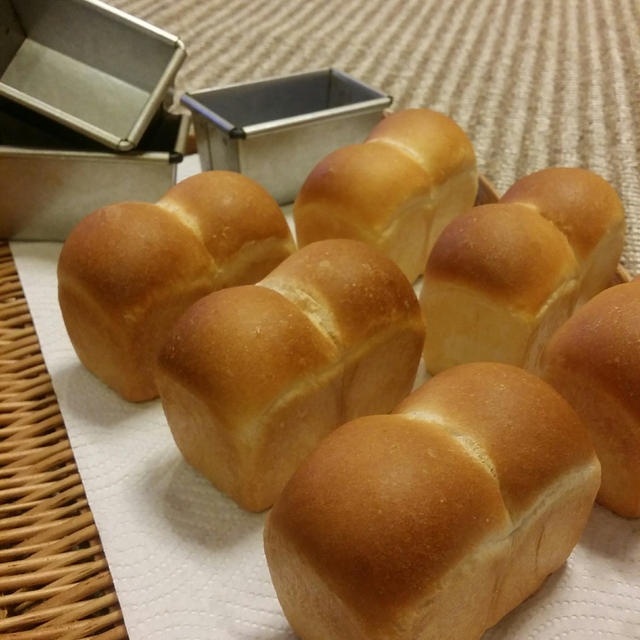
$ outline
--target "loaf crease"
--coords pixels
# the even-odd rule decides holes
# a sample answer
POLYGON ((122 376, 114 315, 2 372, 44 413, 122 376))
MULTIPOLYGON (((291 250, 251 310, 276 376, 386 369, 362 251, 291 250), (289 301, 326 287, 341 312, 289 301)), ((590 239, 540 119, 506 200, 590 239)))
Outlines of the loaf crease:
POLYGON ((294 218, 299 246, 327 238, 348 238, 360 240, 377 246, 397 263, 411 282, 421 275, 433 243, 444 226, 459 213, 473 205, 478 188, 478 177, 475 155, 471 142, 459 126, 445 115, 428 109, 407 109, 386 117, 372 131, 364 143, 346 146, 336 150, 320 161, 307 178, 294 202, 294 218))
POLYGON ((156 203, 126 202, 106 206, 87 216, 72 230, 63 247, 58 264, 58 297, 66 328, 79 358, 88 369, 128 401, 143 401, 157 396, 153 373, 158 350, 173 323, 184 310, 202 296, 224 287, 256 282, 292 253, 295 247, 283 213, 270 195, 252 180, 235 172, 212 171, 196 175, 177 184, 156 203))
POLYGON ((420 299, 427 328, 424 355, 428 372, 436 373, 454 365, 475 361, 500 361, 537 371, 542 351, 551 334, 587 300, 612 282, 623 249, 625 222, 622 205, 614 189, 601 177, 585 169, 560 167, 543 170, 517 181, 497 203, 475 207, 461 214, 444 229, 433 248, 426 267, 420 299))
POLYGON ((587 431, 567 402, 547 383, 519 368, 497 363, 474 363, 448 369, 417 389, 389 415, 367 416, 349 422, 326 437, 292 477, 268 516, 264 533, 265 551, 275 590, 291 626, 303 640, 459 640, 476 639, 539 587, 547 575, 561 566, 577 542, 589 516, 600 481, 600 467, 587 431))
POLYGON ((324 435, 347 420, 366 413, 390 411, 413 387, 425 331, 414 290, 396 265, 373 247, 357 241, 343 239, 314 242, 292 255, 256 285, 233 287, 205 296, 179 318, 160 354, 156 378, 165 413, 177 445, 189 463, 246 509, 257 511, 269 508, 299 463, 324 435))

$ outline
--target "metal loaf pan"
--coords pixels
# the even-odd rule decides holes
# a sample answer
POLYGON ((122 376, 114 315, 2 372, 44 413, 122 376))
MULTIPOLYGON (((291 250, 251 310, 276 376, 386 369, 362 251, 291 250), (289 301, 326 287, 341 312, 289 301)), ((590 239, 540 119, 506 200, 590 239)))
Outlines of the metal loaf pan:
POLYGON ((96 0, 0 0, 0 95, 48 117, 113 149, 125 151, 133 148, 138 144, 173 84, 174 78, 186 55, 184 46, 178 38, 96 0))
POLYGON ((224 169, 240 172, 255 180, 268 190, 281 205, 292 202, 305 179, 317 162, 336 148, 363 141, 392 101, 391 97, 338 70, 331 68, 248 83, 190 92, 182 96, 182 103, 191 109, 202 170, 224 169))
POLYGON ((25 240, 64 240, 73 227, 80 219, 101 206, 126 200, 157 201, 176 181, 177 168, 186 147, 190 118, 189 114, 173 115, 161 109, 155 116, 135 150, 128 152, 116 152, 16 104, 0 98, 0 233, 0 237, 25 240))

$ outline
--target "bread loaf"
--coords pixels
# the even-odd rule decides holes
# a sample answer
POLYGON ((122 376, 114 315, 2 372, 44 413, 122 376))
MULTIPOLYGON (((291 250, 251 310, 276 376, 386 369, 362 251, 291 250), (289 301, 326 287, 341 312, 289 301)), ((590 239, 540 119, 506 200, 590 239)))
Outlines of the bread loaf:
POLYGON ((598 497, 599 502, 620 515, 640 518, 640 279, 635 280, 606 289, 589 301, 555 332, 545 350, 542 361, 542 374, 572 405, 589 429, 602 467, 602 484, 598 497))
POLYGON ((58 265, 58 289, 60 306, 69 336, 79 358, 88 369, 127 400, 142 401, 157 396, 153 373, 158 349, 176 318, 197 299, 221 287, 258 281, 294 250, 294 243, 283 213, 270 195, 252 180, 237 173, 212 171, 196 175, 177 184, 157 203, 126 202, 105 206, 83 219, 72 231, 63 246, 58 265))
POLYGON ((520 368, 494 363, 473 363, 450 369, 429 380, 401 403, 391 415, 365 416, 342 426, 325 438, 292 477, 269 514, 264 529, 265 552, 276 593, 292 628, 304 640, 474 640, 539 587, 547 575, 560 567, 577 542, 590 513, 601 473, 587 431, 571 408, 548 384, 520 368))
POLYGON ((354 240, 328 240, 308 245, 288 258, 257 285, 228 288, 201 299, 181 316, 160 353, 156 382, 174 440, 188 462, 244 508, 258 512, 270 506, 296 467, 324 435, 341 423, 361 414, 388 411, 411 390, 420 358, 424 329, 414 289, 395 264, 374 248, 354 240))
POLYGON ((568 318, 579 305, 611 282, 623 248, 624 218, 621 204, 613 188, 599 176, 583 169, 553 168, 526 177, 516 183, 498 203, 476 207, 460 215, 446 227, 435 244, 426 267, 420 299, 427 328, 424 353, 427 370, 435 373, 453 365, 474 361, 499 361, 536 369, 544 345, 553 331, 568 318))
POLYGON ((297 238, 300 246, 322 239, 339 237, 357 239, 377 246, 397 263, 411 282, 423 273, 428 254, 435 239, 445 225, 456 215, 473 205, 478 186, 478 177, 474 152, 471 142, 459 126, 445 115, 426 109, 408 109, 388 116, 375 127, 364 143, 343 147, 326 156, 311 172, 296 198, 293 211, 297 238))

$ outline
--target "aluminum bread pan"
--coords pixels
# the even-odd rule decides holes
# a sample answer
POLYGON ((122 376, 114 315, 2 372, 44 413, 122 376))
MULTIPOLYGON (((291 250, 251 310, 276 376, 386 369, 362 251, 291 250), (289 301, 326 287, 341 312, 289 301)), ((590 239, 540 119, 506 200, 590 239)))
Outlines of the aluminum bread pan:
POLYGON ((305 178, 318 161, 336 148, 364 140, 392 101, 391 97, 333 68, 258 81, 185 93, 181 100, 192 112, 200 161, 203 169, 226 169, 240 172, 254 179, 267 189, 281 205, 293 201, 305 178))
POLYGON ((96 0, 0 0, 0 95, 50 118, 115 150, 129 150, 136 146, 173 85, 174 77, 186 55, 184 46, 178 38, 96 0))
POLYGON ((10 239, 63 241, 76 223, 83 217, 103 205, 130 200, 156 202, 175 183, 178 165, 185 150, 190 120, 189 114, 172 115, 162 111, 157 113, 135 151, 116 152, 17 105, 0 100, 0 192, 4 195, 0 201, 0 237, 10 239))

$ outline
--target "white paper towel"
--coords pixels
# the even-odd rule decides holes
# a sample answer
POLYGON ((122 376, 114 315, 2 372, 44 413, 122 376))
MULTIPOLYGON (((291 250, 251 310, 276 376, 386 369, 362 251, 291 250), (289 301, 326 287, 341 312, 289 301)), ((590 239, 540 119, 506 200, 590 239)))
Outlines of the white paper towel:
MULTIPOLYGON (((78 361, 67 336, 57 302, 56 264, 61 244, 13 242, 11 247, 97 527, 101 538, 131 640, 291 640, 295 638, 282 615, 269 578, 262 548, 263 514, 248 514, 224 497, 181 459, 172 439, 158 400, 136 405, 125 402, 86 371, 78 361)), ((640 521, 624 520, 596 506, 581 541, 564 567, 549 578, 540 590, 485 635, 485 640, 581 640, 585 638, 640 639, 640 521)), ((197 169, 193 161, 183 164, 180 178, 197 169)))

